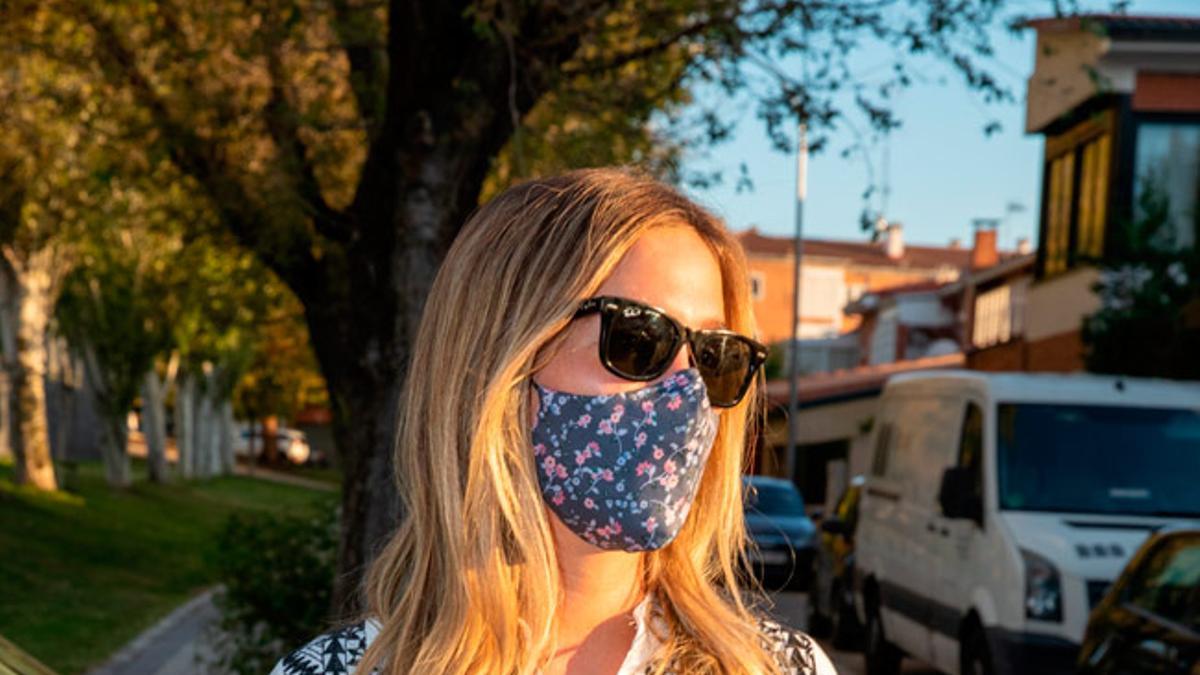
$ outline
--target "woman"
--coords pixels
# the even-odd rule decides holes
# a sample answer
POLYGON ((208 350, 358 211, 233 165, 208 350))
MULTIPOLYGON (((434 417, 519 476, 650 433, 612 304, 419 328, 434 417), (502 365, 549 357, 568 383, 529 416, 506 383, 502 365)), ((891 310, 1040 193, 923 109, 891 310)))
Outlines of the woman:
POLYGON ((367 576, 365 595, 368 619, 321 637, 280 661, 275 673, 450 673, 630 674, 635 673, 833 673, 827 657, 808 637, 757 617, 738 588, 743 530, 741 475, 749 426, 759 412, 757 375, 767 350, 746 336, 754 333, 745 265, 739 245, 716 218, 660 182, 624 170, 593 169, 525 183, 502 193, 472 216, 450 249, 428 297, 406 384, 395 463, 406 518, 367 576))

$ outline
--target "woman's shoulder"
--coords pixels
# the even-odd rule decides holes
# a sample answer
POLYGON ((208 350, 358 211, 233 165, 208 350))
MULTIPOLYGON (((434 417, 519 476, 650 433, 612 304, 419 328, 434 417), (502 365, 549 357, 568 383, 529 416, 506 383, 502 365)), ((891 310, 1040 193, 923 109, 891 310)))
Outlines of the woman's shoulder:
POLYGON ((803 632, 783 625, 775 621, 763 618, 759 620, 760 637, 764 646, 789 675, 836 675, 836 671, 828 656, 815 640, 803 632))
POLYGON ((365 652, 370 641, 378 631, 378 627, 372 622, 359 622, 330 631, 319 636, 283 657, 275 666, 270 675, 349 675, 355 672, 355 668, 365 652))

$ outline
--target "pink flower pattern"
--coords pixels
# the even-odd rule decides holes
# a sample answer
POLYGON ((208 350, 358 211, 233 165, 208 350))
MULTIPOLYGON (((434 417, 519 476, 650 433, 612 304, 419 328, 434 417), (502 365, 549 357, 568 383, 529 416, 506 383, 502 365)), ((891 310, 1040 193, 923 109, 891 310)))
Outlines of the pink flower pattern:
POLYGON ((563 393, 537 385, 541 402, 533 431, 535 456, 540 460, 539 482, 546 501, 563 523, 589 543, 605 549, 650 550, 669 544, 685 521, 716 434, 716 416, 710 408, 706 389, 695 368, 678 372, 650 386, 616 395, 590 396, 563 393))

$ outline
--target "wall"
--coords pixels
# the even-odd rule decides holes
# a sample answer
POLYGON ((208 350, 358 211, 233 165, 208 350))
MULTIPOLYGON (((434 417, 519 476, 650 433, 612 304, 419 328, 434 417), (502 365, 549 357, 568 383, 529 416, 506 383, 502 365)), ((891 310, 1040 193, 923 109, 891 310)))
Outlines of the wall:
POLYGON ((1019 372, 1025 370, 1025 353, 1026 345, 1021 337, 1008 342, 970 352, 966 357, 967 367, 973 370, 1000 372, 1019 372))
POLYGON ((1080 331, 1076 330, 1038 340, 1030 340, 1026 346, 1026 369, 1033 372, 1045 371, 1054 372, 1075 372, 1084 370, 1084 348, 1080 331))
POLYGON ((1093 313, 1099 308, 1099 301, 1090 288, 1099 278, 1099 272, 1093 268, 1083 266, 1052 278, 1035 282, 1028 290, 1025 330, 1027 340, 1032 344, 1050 337, 1079 330, 1084 317, 1093 313))
POLYGON ((1109 40, 1090 32, 1075 31, 1061 32, 1039 29, 1036 42, 1034 71, 1028 79, 1026 103, 1026 131, 1031 133, 1039 131, 1095 94, 1096 86, 1086 66, 1098 64, 1109 40))

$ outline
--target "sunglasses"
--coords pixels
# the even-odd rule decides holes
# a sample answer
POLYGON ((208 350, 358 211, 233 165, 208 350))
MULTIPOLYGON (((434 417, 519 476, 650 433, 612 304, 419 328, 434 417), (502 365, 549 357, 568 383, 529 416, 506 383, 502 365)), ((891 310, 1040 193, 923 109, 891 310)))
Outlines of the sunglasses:
POLYGON ((704 380, 711 404, 715 407, 731 407, 737 405, 745 395, 757 371, 766 359, 768 352, 763 344, 729 330, 692 330, 659 309, 635 301, 617 297, 601 296, 582 301, 576 312, 576 318, 595 313, 600 313, 599 357, 605 368, 617 376, 634 381, 648 381, 660 377, 668 368, 685 342, 689 345, 691 359, 704 380))

